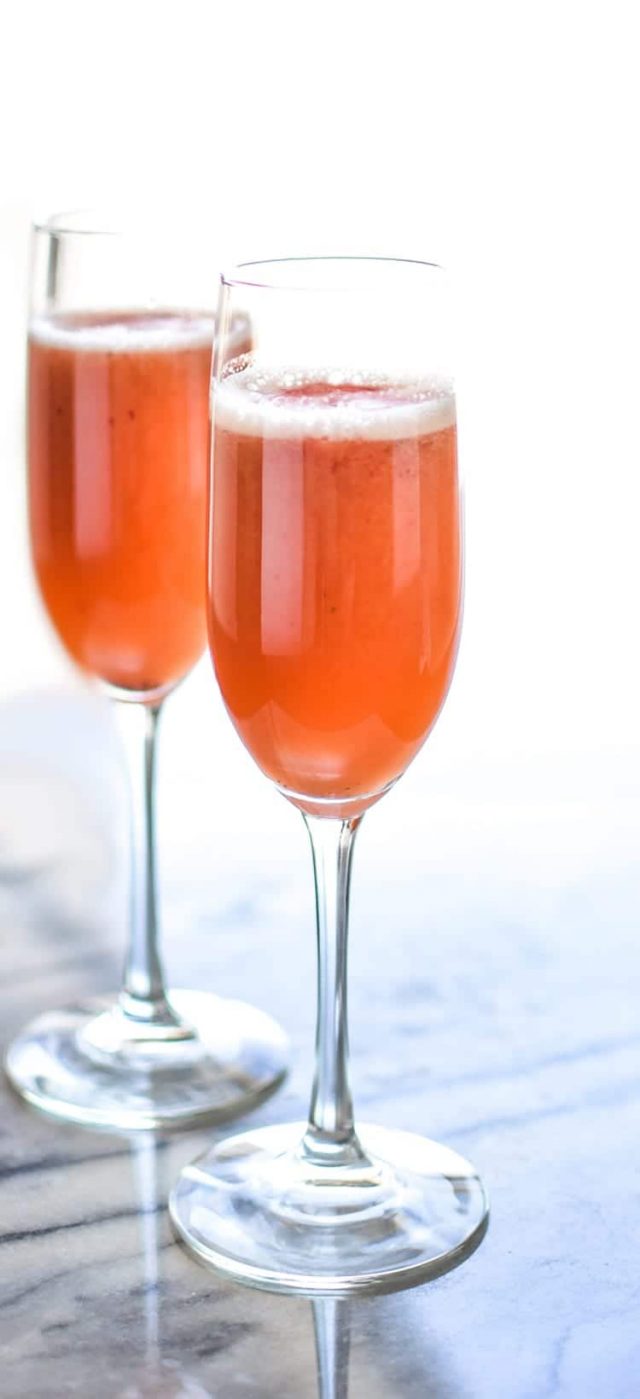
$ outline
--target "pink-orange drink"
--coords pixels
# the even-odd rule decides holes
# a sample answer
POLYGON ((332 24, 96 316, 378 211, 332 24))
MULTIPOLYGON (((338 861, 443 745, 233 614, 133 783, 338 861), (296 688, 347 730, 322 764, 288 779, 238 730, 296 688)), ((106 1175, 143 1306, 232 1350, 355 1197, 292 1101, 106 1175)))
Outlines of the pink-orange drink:
POLYGON ((28 416, 29 497, 32 549, 40 590, 51 618, 68 651, 83 667, 114 686, 136 692, 164 689, 186 674, 200 656, 206 637, 204 598, 207 472, 208 468, 208 397, 213 325, 211 316, 162 311, 48 316, 33 321, 29 337, 28 416))
POLYGON ((368 376, 261 374, 242 358, 229 365, 218 387, 214 410, 214 479, 209 577, 209 624, 212 655, 224 700, 243 741, 266 774, 309 809, 328 801, 336 812, 363 809, 402 772, 422 744, 444 699, 455 659, 461 607, 461 552, 454 402, 447 384, 439 381, 394 381, 368 376))

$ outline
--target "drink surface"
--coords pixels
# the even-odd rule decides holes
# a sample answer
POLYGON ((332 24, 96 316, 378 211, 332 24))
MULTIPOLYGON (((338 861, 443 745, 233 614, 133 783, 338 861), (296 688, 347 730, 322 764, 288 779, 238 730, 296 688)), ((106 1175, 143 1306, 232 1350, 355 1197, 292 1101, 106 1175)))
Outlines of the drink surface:
POLYGON ((53 316, 32 321, 29 338, 28 441, 31 540, 37 578, 46 607, 62 641, 78 663, 113 686, 140 692, 167 686, 181 678, 198 659, 206 640, 204 597, 208 429, 208 393, 213 327, 212 317, 175 312, 128 312, 53 316))
POLYGON ((244 358, 231 363, 217 389, 214 407, 214 481, 209 578, 209 629, 214 664, 224 700, 243 741, 263 770, 283 788, 304 798, 307 806, 330 801, 337 813, 365 806, 404 770, 422 744, 443 702, 455 660, 461 607, 461 554, 454 401, 447 385, 437 381, 403 382, 334 373, 262 375, 244 358))

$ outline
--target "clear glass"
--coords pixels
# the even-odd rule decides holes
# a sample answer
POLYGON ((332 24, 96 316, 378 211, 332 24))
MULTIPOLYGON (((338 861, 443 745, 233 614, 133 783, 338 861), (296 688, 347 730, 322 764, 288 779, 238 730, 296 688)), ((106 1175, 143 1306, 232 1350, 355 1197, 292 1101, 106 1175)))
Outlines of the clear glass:
POLYGON ((394 783, 421 747, 444 700, 456 657, 462 594, 460 497, 445 285, 440 269, 421 263, 353 258, 289 260, 243 266, 222 282, 219 337, 214 361, 213 480, 209 559, 209 637, 219 684, 231 719, 257 763, 304 815, 312 850, 317 909, 318 979, 316 1066, 308 1124, 264 1128, 221 1142, 181 1174, 170 1201, 173 1222, 188 1247, 223 1273, 271 1290, 337 1294, 398 1288, 440 1274, 463 1260, 482 1238, 488 1219, 487 1197, 475 1169, 450 1149, 406 1132, 355 1125, 348 1078, 347 949, 350 875, 354 841, 366 810, 394 783), (226 339, 240 308, 251 317, 252 353, 235 356, 226 339))
MULTIPOLYGON (((34 566, 44 606, 68 653, 112 698, 122 733, 131 793, 131 918, 123 984, 116 1001, 83 1003, 49 1013, 28 1026, 10 1046, 5 1065, 11 1082, 26 1099, 53 1114, 84 1123, 129 1129, 181 1125, 203 1118, 232 1116, 254 1105, 278 1085, 285 1071, 286 1042, 278 1026, 263 1012, 198 991, 167 990, 159 948, 154 821, 156 737, 163 702, 201 656, 206 644, 205 578, 209 379, 216 312, 210 306, 213 280, 209 243, 199 230, 172 227, 166 220, 125 225, 92 215, 57 216, 34 230, 28 353, 28 454, 30 532, 34 566)), ((226 339, 231 352, 249 349, 247 319, 236 317, 226 339)))

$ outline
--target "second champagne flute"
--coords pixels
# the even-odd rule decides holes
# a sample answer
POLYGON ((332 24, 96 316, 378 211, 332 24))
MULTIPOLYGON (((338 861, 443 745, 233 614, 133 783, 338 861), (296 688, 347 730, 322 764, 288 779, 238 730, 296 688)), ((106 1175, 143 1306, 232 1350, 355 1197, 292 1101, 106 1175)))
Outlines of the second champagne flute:
MULTIPOLYGON (((197 662, 205 646, 205 558, 209 373, 215 322, 206 296, 211 282, 210 250, 163 223, 123 228, 107 219, 82 214, 56 217, 34 229, 28 368, 28 448, 30 531, 36 576, 49 616, 72 659, 107 688, 120 720, 128 763, 132 806, 131 928, 123 985, 117 1001, 77 1004, 39 1017, 10 1045, 5 1065, 11 1082, 26 1099, 55 1115, 88 1124, 129 1128, 181 1125, 204 1117, 229 1116, 252 1107, 279 1083, 285 1071, 286 1042, 278 1026, 259 1010, 198 991, 167 991, 159 952, 154 831, 154 773, 157 723, 164 700, 197 662)), ((231 339, 237 353, 249 348, 248 321, 238 316, 231 339)))
POLYGON ((386 793, 421 749, 445 698, 456 658, 462 599, 460 504, 446 286, 441 270, 428 264, 377 258, 309 258, 245 264, 223 279, 214 377, 213 476, 209 564, 209 637, 218 680, 232 721, 257 764, 304 816, 312 847, 317 919, 318 972, 316 1070, 307 1125, 270 1126, 229 1138, 182 1172, 169 1204, 175 1226, 191 1250, 229 1276, 272 1289, 331 1293, 396 1288, 435 1276, 462 1261, 483 1237, 488 1217, 485 1190, 473 1166, 453 1151, 414 1133, 354 1125, 347 1052, 347 943, 351 863, 356 835, 366 810, 386 793), (234 318, 241 306, 251 315, 252 353, 234 352, 234 318))

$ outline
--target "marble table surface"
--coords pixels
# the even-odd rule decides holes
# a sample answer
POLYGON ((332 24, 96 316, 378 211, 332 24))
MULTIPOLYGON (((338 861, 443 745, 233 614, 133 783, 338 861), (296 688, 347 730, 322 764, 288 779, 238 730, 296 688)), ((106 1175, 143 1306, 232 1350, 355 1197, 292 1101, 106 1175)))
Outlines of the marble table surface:
MULTIPOLYGON (((219 1399, 345 1399, 631 1399, 640 1392, 640 976, 637 758, 615 750, 600 756, 513 758, 499 769, 466 773, 426 759, 369 819, 360 839, 353 898, 352 1009, 353 1082, 358 1110, 369 1120, 416 1129, 444 1140, 477 1163, 492 1194, 492 1221, 484 1244, 461 1268, 427 1286, 387 1297, 313 1304, 231 1286, 189 1259, 172 1238, 164 1203, 177 1171, 212 1135, 211 1130, 166 1137, 96 1134, 40 1117, 0 1087, 0 1393, 4 1399, 215 1397, 219 1399)), ((114 746, 104 713, 73 692, 14 701, 0 709, 0 854, 1 1036, 3 1044, 30 1015, 80 995, 117 986, 124 925, 123 804, 114 746)), ((213 785, 214 758, 178 768, 168 740, 160 823, 166 958, 172 977, 249 999, 277 1015, 292 1037, 292 1072, 284 1089, 252 1118, 265 1124, 303 1113, 312 1065, 313 969, 312 901, 308 855, 296 816, 238 760, 238 787, 257 795, 242 812, 213 785)))

